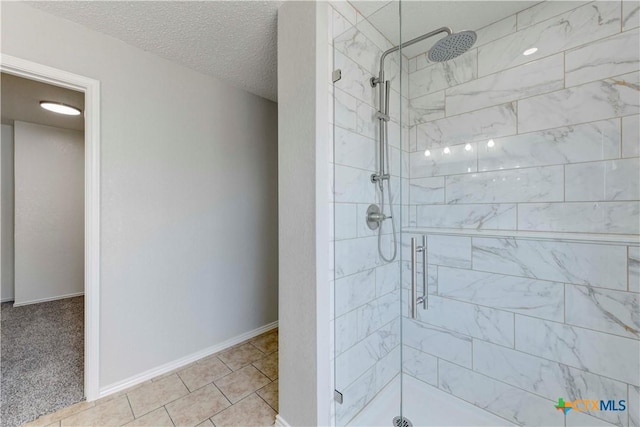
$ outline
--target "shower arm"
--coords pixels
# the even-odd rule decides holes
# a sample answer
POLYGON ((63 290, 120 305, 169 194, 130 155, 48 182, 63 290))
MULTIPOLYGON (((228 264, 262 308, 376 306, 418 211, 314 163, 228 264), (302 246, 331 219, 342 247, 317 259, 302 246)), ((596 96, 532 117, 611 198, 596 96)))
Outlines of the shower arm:
POLYGON ((388 55, 399 50, 401 46, 406 47, 422 41, 426 39, 434 36, 441 33, 447 33, 447 35, 454 34, 450 27, 442 27, 440 28, 410 40, 397 46, 393 47, 389 49, 383 53, 380 59, 380 69, 378 78, 372 77, 371 80, 371 84, 374 88, 378 83, 384 82, 384 61, 388 55))

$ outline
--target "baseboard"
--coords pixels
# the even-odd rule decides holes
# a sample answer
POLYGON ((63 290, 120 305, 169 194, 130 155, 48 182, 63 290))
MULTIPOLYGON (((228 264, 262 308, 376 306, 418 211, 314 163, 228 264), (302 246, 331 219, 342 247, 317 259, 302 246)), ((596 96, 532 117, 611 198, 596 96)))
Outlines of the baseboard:
POLYGON ((14 303, 14 307, 18 307, 23 306, 39 303, 47 302, 64 299, 85 295, 83 290, 82 292, 52 297, 35 300, 27 301, 18 303, 14 303))
POLYGON ((100 389, 99 398, 124 390, 141 383, 156 377, 180 368, 191 363, 208 356, 217 353, 242 342, 274 329, 278 327, 278 320, 269 324, 237 336, 218 344, 168 363, 144 372, 100 389))
POLYGON ((276 417, 274 427, 292 427, 278 414, 276 417))
POLYGON ((11 298, 0 299, 0 303, 2 303, 14 301, 14 298, 13 297, 9 297, 11 298))

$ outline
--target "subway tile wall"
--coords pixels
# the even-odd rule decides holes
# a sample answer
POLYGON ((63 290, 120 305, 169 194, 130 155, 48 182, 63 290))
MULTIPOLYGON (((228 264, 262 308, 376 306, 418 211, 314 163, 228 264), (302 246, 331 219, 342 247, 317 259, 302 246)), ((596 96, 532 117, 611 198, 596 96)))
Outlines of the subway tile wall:
MULTIPOLYGON (((374 116, 377 111, 378 91, 370 86, 369 79, 378 74, 379 61, 382 51, 394 46, 350 4, 343 0, 329 4, 329 56, 331 60, 328 76, 334 68, 342 70, 342 79, 334 84, 329 80, 330 105, 334 106, 329 118, 330 133, 334 136, 331 168, 333 179, 330 195, 333 202, 334 226, 331 247, 335 252, 335 264, 332 272, 335 280, 331 283, 335 303, 333 307, 334 359, 334 387, 345 396, 342 404, 334 404, 332 417, 337 425, 347 425, 386 385, 401 373, 400 255, 391 263, 384 262, 378 254, 378 233, 369 229, 366 224, 366 211, 370 203, 380 203, 380 192, 370 180, 370 175, 376 171, 378 159, 377 141, 379 129, 374 116)), ((406 110, 408 103, 406 88, 404 96, 400 96, 400 57, 396 54, 387 58, 386 78, 391 81, 390 111, 393 119, 389 124, 391 191, 395 197, 393 208, 394 215, 400 219, 400 193, 409 194, 409 179, 399 177, 409 166, 408 125, 400 122, 400 104, 406 110), (402 143, 399 138, 403 125, 405 137, 402 143)), ((391 227, 385 226, 380 243, 386 256, 390 256, 392 249, 391 227)), ((403 58, 403 81, 405 85, 408 79, 408 58, 403 58)))
MULTIPOLYGON (((559 397, 627 400, 627 411, 570 412, 566 425, 640 426, 640 248, 636 244, 565 241, 559 233, 617 234, 632 240, 640 234, 640 5, 638 1, 546 1, 478 30, 475 48, 446 64, 429 63, 425 53, 410 59, 391 55, 385 73, 392 82, 390 135, 393 208, 404 229, 400 260, 385 264, 377 254, 378 235, 367 228, 364 219, 368 204, 379 201, 378 189, 368 181, 377 164, 377 91, 370 87, 369 78, 377 74, 380 54, 393 45, 349 2, 331 2, 329 9, 330 71, 340 67, 343 78, 335 84, 329 81, 331 144, 331 196, 335 228, 329 248, 336 253, 332 273, 335 387, 344 394, 344 403, 333 407, 336 425, 346 425, 400 371, 520 425, 565 425, 565 418, 552 407, 559 397), (469 235, 428 235, 428 266, 429 310, 419 312, 418 320, 408 319, 409 237, 421 237, 423 228, 466 229, 469 235), (473 236, 475 230, 515 231, 512 237, 473 236), (538 231, 556 240, 517 238, 517 231, 538 231), (539 51, 529 57, 521 53, 534 45, 539 51)), ((381 244, 388 255, 392 244, 390 229, 385 227, 381 244)))
MULTIPOLYGON (((640 249, 636 244, 604 244, 594 241, 565 241, 558 233, 625 235, 627 242, 637 241, 640 233, 640 72, 640 3, 636 1, 556 2, 540 3, 479 30, 477 45, 449 67, 427 62, 426 53, 409 59, 409 170, 409 216, 414 234, 403 235, 404 258, 409 256, 407 240, 425 228, 469 229, 469 236, 428 235, 430 287, 429 310, 419 312, 418 320, 403 318, 403 372, 520 425, 565 425, 565 418, 552 407, 558 398, 627 400, 627 411, 596 411, 567 414, 566 425, 601 425, 640 426, 638 390, 640 383, 640 249), (501 238, 474 236, 472 230, 514 230, 514 236, 501 238), (544 232, 546 239, 518 239, 518 231, 544 232), (533 46, 539 50, 528 57, 522 53, 533 46)), ((408 285, 403 283, 404 300, 408 298, 408 285)))

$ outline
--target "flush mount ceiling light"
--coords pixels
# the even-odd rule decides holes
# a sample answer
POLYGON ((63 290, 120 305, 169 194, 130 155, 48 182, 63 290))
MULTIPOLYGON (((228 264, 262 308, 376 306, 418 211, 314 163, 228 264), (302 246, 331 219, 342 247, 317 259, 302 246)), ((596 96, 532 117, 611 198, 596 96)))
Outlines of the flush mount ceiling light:
POLYGON ((536 51, 537 53, 538 48, 534 47, 528 49, 523 52, 523 55, 528 56, 534 54, 536 51))
POLYGON ((81 110, 77 108, 60 102, 48 101, 40 101, 40 106, 45 109, 59 114, 76 116, 81 114, 81 110))

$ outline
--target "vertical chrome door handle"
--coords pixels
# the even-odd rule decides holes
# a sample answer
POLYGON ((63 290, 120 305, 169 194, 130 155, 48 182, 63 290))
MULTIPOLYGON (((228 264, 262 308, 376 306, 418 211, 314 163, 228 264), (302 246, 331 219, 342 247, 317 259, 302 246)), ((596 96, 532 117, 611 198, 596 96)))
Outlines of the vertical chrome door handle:
POLYGON ((428 309, 428 265, 427 254, 428 256, 427 249, 427 239, 426 235, 422 235, 422 253, 423 275, 423 294, 422 299, 423 309, 428 309))
POLYGON ((416 246, 416 238, 411 238, 411 289, 409 298, 410 302, 409 306, 410 312, 410 316, 413 320, 417 318, 417 310, 418 304, 423 304, 423 309, 427 309, 427 251, 426 236, 422 236, 422 246, 416 246), (422 254, 423 274, 422 287, 423 296, 418 297, 417 282, 417 256, 420 251, 422 254))
POLYGON ((410 317, 415 320, 417 316, 417 273, 416 262, 417 254, 416 239, 412 237, 411 240, 411 289, 409 298, 410 302, 410 317))

